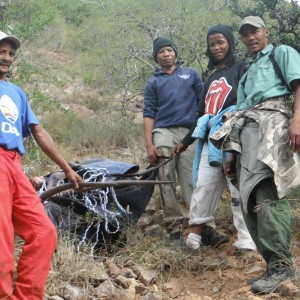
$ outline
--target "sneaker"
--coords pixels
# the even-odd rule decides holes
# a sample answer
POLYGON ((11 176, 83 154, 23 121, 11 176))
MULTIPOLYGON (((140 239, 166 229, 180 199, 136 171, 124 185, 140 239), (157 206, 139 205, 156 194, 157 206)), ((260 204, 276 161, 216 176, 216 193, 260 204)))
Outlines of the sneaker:
POLYGON ((296 272, 294 268, 293 267, 281 264, 279 264, 267 270, 266 274, 260 279, 256 281, 252 284, 252 288, 254 292, 258 293, 267 294, 274 292, 281 283, 286 280, 295 278, 296 272))
POLYGON ((201 235, 202 239, 202 243, 204 246, 208 246, 217 247, 221 244, 227 243, 229 241, 229 237, 226 235, 222 235, 217 232, 213 227, 206 225, 205 224, 201 235))
POLYGON ((170 240, 179 240, 183 239, 183 233, 181 228, 175 227, 175 228, 171 230, 169 234, 170 240))

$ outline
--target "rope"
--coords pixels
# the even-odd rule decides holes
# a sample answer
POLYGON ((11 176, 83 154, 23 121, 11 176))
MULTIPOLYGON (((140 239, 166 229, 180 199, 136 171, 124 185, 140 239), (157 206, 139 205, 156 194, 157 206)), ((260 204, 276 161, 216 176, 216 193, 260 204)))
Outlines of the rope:
MULTIPOLYGON (((99 241, 99 233, 101 228, 101 224, 104 220, 104 229, 109 234, 116 234, 120 229, 120 222, 118 218, 129 215, 118 201, 114 187, 122 186, 139 185, 168 184, 175 182, 171 181, 141 180, 127 180, 105 181, 112 176, 116 176, 116 174, 110 174, 106 168, 99 168, 91 169, 88 168, 84 169, 80 169, 76 172, 80 172, 84 182, 80 183, 79 184, 80 189, 75 192, 71 183, 64 183, 64 180, 60 180, 56 186, 47 190, 43 184, 42 192, 39 196, 42 202, 54 195, 68 190, 72 190, 69 196, 72 200, 83 204, 87 209, 93 213, 92 218, 88 223, 87 227, 78 245, 79 248, 88 238, 88 234, 91 229, 96 227, 96 239, 92 247, 92 251, 99 241), (109 204, 116 209, 114 211, 110 210, 107 206, 109 204), (109 195, 112 195, 113 204, 109 200, 109 195), (109 225, 110 223, 115 230, 110 230, 109 225)), ((132 176, 140 176, 154 171, 163 165, 169 162, 172 158, 145 171, 138 174, 126 174, 132 176)))

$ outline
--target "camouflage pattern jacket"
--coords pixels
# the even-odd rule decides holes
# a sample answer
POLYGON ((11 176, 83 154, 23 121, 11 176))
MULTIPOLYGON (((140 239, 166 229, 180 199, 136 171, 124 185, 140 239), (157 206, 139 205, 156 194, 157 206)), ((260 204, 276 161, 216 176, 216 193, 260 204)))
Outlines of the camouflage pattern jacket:
POLYGON ((285 97, 278 97, 259 104, 255 106, 250 110, 244 110, 226 114, 227 119, 222 128, 210 137, 211 142, 217 147, 230 152, 241 153, 241 144, 239 140, 239 134, 248 119, 259 123, 259 137, 257 159, 271 168, 274 173, 274 178, 279 198, 286 196, 290 189, 300 185, 300 168, 298 154, 292 152, 289 144, 287 144, 287 131, 289 127, 289 122, 291 109, 288 104, 288 99, 285 97))

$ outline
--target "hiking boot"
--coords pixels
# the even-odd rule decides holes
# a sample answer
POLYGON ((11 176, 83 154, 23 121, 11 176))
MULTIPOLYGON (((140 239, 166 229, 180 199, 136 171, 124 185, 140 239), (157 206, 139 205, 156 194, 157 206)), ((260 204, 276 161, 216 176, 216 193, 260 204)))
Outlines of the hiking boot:
POLYGON ((267 294, 274 292, 281 283, 286 280, 295 278, 296 272, 294 268, 290 266, 282 264, 279 264, 267 270, 266 274, 260 279, 256 281, 252 284, 252 288, 254 292, 258 293, 267 294))
POLYGON ((267 274, 267 269, 266 271, 259 275, 251 278, 246 281, 247 286, 248 285, 251 285, 255 282, 261 279, 267 274))
POLYGON ((224 235, 219 234, 214 228, 208 225, 204 225, 204 227, 201 235, 202 239, 201 241, 204 246, 208 246, 217 247, 221 244, 227 243, 229 240, 228 236, 224 234, 224 235))

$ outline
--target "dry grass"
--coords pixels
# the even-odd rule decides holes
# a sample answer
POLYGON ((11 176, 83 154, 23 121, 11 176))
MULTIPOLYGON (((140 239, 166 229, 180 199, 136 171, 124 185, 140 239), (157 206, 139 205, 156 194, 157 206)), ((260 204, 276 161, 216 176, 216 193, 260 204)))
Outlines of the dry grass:
MULTIPOLYGON (((184 248, 176 247, 175 250, 167 246, 163 236, 163 232, 155 237, 145 236, 140 228, 136 225, 132 225, 122 229, 127 238, 127 242, 120 246, 115 246, 109 253, 105 248, 94 254, 91 246, 87 245, 78 249, 75 245, 73 238, 65 232, 60 232, 57 250, 52 261, 52 268, 47 283, 46 292, 51 295, 61 295, 63 288, 68 284, 79 287, 84 291, 84 296, 79 299, 91 299, 94 287, 88 276, 83 277, 82 273, 86 273, 86 266, 95 262, 104 262, 109 258, 113 260, 116 265, 123 267, 130 261, 134 264, 158 271, 157 285, 161 294, 164 295, 163 284, 179 274, 182 278, 186 276, 183 274, 193 274, 199 276, 206 271, 201 263, 202 259, 210 257, 211 250, 195 256, 184 248)), ((226 230, 232 228, 232 221, 230 205, 225 192, 218 208, 216 215, 218 226, 226 230)), ((300 257, 300 251, 298 235, 299 221, 299 202, 293 202, 293 234, 292 251, 295 258, 296 266, 300 264, 298 257, 300 257)), ((245 257, 240 259, 239 264, 232 268, 238 273, 247 271, 257 264, 257 257, 245 257)), ((224 261, 220 263, 220 265, 216 271, 227 268, 228 261, 228 257, 224 257, 224 261)), ((15 254, 18 256, 21 250, 21 242, 19 239, 15 254)), ((157 190, 154 194, 154 202, 159 202, 159 194, 157 190)), ((163 299, 172 299, 165 295, 163 299)), ((296 284, 300 284, 299 279, 296 284)))
POLYGON ((91 249, 87 246, 79 251, 72 240, 63 233, 61 233, 58 241, 57 250, 53 257, 52 262, 52 267, 48 278, 46 290, 47 294, 57 295, 62 294, 60 290, 66 286, 67 284, 71 284, 81 288, 88 293, 89 289, 92 289, 92 286, 88 279, 88 277, 84 278, 81 273, 86 270, 86 266, 90 263, 94 264, 95 260, 101 261, 101 256, 95 256, 91 253, 91 249))
POLYGON ((134 264, 142 266, 145 268, 157 270, 159 275, 157 279, 157 284, 162 286, 162 284, 179 271, 184 272, 198 271, 202 269, 200 262, 199 256, 194 256, 187 252, 183 249, 177 248, 176 251, 167 247, 162 237, 157 238, 145 237, 136 226, 125 228, 127 239, 127 243, 122 247, 116 247, 108 253, 105 249, 93 254, 91 246, 82 247, 79 252, 72 240, 64 233, 60 234, 57 250, 52 261, 52 268, 47 283, 46 291, 48 294, 57 295, 61 294, 61 289, 68 284, 80 287, 84 290, 86 295, 92 294, 93 284, 89 281, 88 276, 86 278, 82 277, 82 272, 86 273, 86 266, 96 261, 101 261, 105 262, 107 258, 112 259, 116 265, 122 267, 130 261, 134 264))

